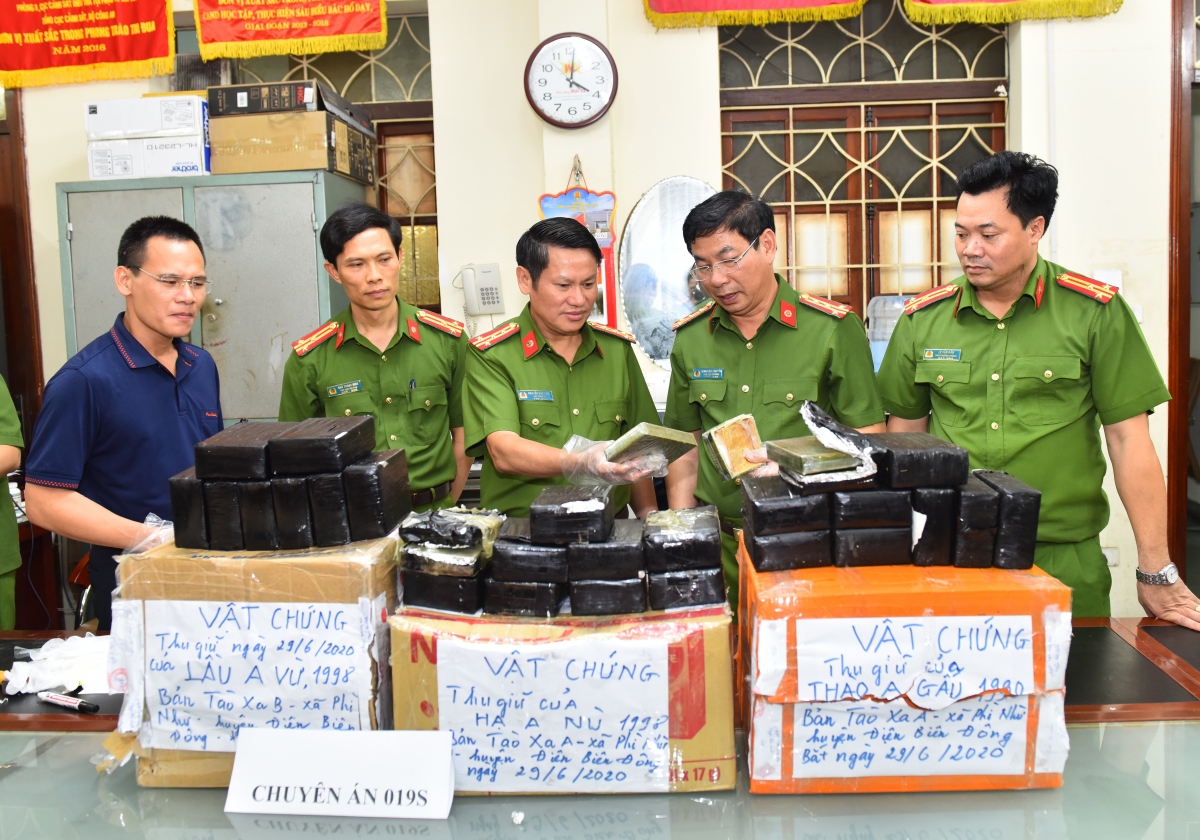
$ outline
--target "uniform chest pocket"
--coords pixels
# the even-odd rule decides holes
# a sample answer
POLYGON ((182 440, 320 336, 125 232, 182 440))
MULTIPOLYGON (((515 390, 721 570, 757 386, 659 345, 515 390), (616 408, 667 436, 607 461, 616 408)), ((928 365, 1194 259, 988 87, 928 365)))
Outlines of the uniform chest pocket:
POLYGON ((362 391, 356 391, 339 396, 327 397, 324 401, 324 408, 326 416, 330 417, 345 416, 366 416, 375 414, 375 407, 369 395, 362 391))
POLYGON ((699 407, 702 415, 713 422, 703 424, 705 428, 718 424, 733 415, 730 410, 724 407, 724 401, 726 390, 726 380, 694 380, 689 383, 689 401, 699 407))
POLYGON ((1083 381, 1081 358, 1071 355, 1019 357, 1012 367, 1014 381, 1012 402, 1019 421, 1031 425, 1050 425, 1072 422, 1084 413, 1088 392, 1087 383, 1083 381))
POLYGON ((428 386, 409 390, 407 394, 409 429, 409 435, 416 443, 431 443, 439 440, 448 433, 447 418, 448 394, 443 386, 428 386))
POLYGON ((806 378, 765 380, 762 384, 763 413, 759 421, 763 423, 760 434, 776 438, 785 438, 806 435, 807 428, 799 412, 800 405, 806 400, 818 401, 818 379, 810 377, 806 378))
POLYGON ((522 437, 544 443, 550 440, 556 440, 561 434, 560 430, 561 422, 559 405, 552 401, 530 400, 518 401, 519 413, 522 437))
POLYGON ((606 400, 595 402, 595 409, 596 420, 599 430, 598 439, 614 439, 619 436, 624 423, 628 420, 628 400, 606 400))
POLYGON ((971 404, 970 362, 917 361, 914 382, 929 386, 932 410, 940 423, 946 426, 959 427, 967 425, 971 404))

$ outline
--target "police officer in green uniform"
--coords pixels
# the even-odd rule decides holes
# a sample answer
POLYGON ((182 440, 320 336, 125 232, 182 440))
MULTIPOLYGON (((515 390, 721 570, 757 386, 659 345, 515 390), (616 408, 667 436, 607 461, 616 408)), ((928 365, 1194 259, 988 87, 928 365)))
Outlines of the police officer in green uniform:
POLYGON ((563 448, 574 434, 596 442, 611 441, 639 422, 660 423, 632 344, 634 336, 588 320, 598 293, 597 278, 602 255, 593 235, 574 219, 554 218, 540 221, 521 236, 516 249, 518 285, 530 300, 517 318, 473 339, 468 350, 464 410, 467 453, 484 456, 481 490, 483 506, 516 516, 528 516, 529 506, 544 487, 585 478, 616 485, 615 497, 618 511, 631 502, 637 517, 657 509, 650 473, 638 463, 614 464, 603 458, 603 442, 574 453, 563 448))
MULTIPOLYGON (((666 425, 697 435, 737 415, 752 414, 763 441, 805 436, 810 433, 798 410, 805 399, 814 401, 839 421, 866 432, 882 432, 884 416, 875 382, 872 359, 862 323, 849 306, 796 291, 772 270, 777 248, 773 210, 765 203, 741 191, 722 191, 691 210, 683 225, 683 239, 696 261, 691 273, 713 300, 675 323, 676 336, 671 355, 671 373, 665 417, 666 425)), ((736 605, 737 579, 736 543, 732 531, 741 525, 741 480, 724 481, 710 457, 699 449, 672 464, 667 481, 669 507, 675 510, 700 504, 716 504, 722 519, 724 568, 731 602, 736 605)), ((777 465, 766 463, 751 475, 777 473, 777 465)), ((747 459, 767 462, 764 450, 747 459)))
POLYGON ((1003 151, 966 169, 958 179, 956 248, 965 276, 909 300, 891 339, 878 377, 891 431, 929 431, 970 451, 972 467, 1007 471, 1042 492, 1035 564, 1073 588, 1073 613, 1077 616, 1109 616, 1111 577, 1097 537, 1109 520, 1108 502, 1101 485, 1106 468, 1098 430, 1103 426, 1117 486, 1138 543, 1138 596, 1148 613, 1200 630, 1196 598, 1179 579, 1167 552, 1165 483, 1148 428, 1148 413, 1170 397, 1134 316, 1116 288, 1073 273, 1040 257, 1037 248, 1056 205, 1057 170, 1031 155, 1003 151))
MULTIPOLYGON (((14 506, 6 499, 0 503, 0 630, 13 630, 16 623, 15 596, 16 575, 21 563, 21 555, 14 506)), ((6 384, 0 379, 0 477, 5 480, 5 492, 7 496, 7 475, 19 468, 24 444, 14 404, 6 384)))
POLYGON ((405 448, 414 508, 447 507, 456 501, 468 477, 472 459, 465 455, 461 401, 466 341, 461 323, 401 301, 398 296, 402 232, 396 219, 366 204, 350 204, 330 215, 319 235, 327 273, 344 288, 351 306, 293 345, 294 352, 286 361, 278 419, 293 422, 316 416, 374 416, 377 451, 405 448))

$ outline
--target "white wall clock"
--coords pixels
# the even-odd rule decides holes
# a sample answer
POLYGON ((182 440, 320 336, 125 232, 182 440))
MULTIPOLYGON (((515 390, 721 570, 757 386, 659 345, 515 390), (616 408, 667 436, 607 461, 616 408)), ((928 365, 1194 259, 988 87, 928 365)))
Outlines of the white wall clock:
POLYGON ((595 122, 605 114, 616 95, 618 78, 616 65, 607 49, 596 39, 577 33, 562 33, 546 39, 531 54, 525 69, 525 91, 530 104, 538 115, 549 124, 564 128, 578 128, 595 122))

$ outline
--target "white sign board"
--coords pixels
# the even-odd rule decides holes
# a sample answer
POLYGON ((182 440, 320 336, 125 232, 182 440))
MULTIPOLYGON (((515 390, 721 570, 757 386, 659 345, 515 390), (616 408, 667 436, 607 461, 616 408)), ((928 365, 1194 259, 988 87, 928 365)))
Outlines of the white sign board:
POLYGON ((456 786, 459 791, 513 792, 635 792, 668 790, 669 728, 668 703, 668 643, 664 640, 630 640, 590 638, 542 644, 475 643, 443 638, 438 643, 438 698, 439 728, 452 735, 456 786))
POLYGON ((450 757, 450 738, 447 733, 406 731, 372 732, 299 731, 246 729, 238 741, 225 809, 234 813, 389 818, 446 819, 453 801, 453 773, 450 757))
POLYGON ((369 730, 369 705, 372 697, 371 649, 378 613, 365 598, 358 603, 247 603, 199 601, 145 600, 145 700, 148 721, 141 734, 144 747, 229 752, 235 749, 241 730, 248 728, 308 730, 369 730))

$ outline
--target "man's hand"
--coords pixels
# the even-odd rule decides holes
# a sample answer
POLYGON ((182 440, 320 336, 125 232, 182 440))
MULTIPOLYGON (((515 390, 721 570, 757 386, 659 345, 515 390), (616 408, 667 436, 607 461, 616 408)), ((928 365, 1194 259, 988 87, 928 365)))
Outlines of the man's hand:
POLYGON ((777 463, 769 460, 765 448, 744 451, 743 456, 746 462, 762 464, 761 466, 748 473, 747 477, 756 478, 775 476, 779 474, 779 468, 777 463))
POLYGON ((1172 622, 1196 631, 1200 631, 1200 600, 1181 580, 1169 586, 1137 583, 1138 600, 1148 616, 1172 622))
POLYGON ((562 474, 573 484, 601 483, 614 485, 623 484, 633 484, 651 475, 653 471, 640 459, 635 458, 623 463, 615 463, 605 459, 604 452, 609 440, 595 444, 579 452, 562 452, 562 474))

